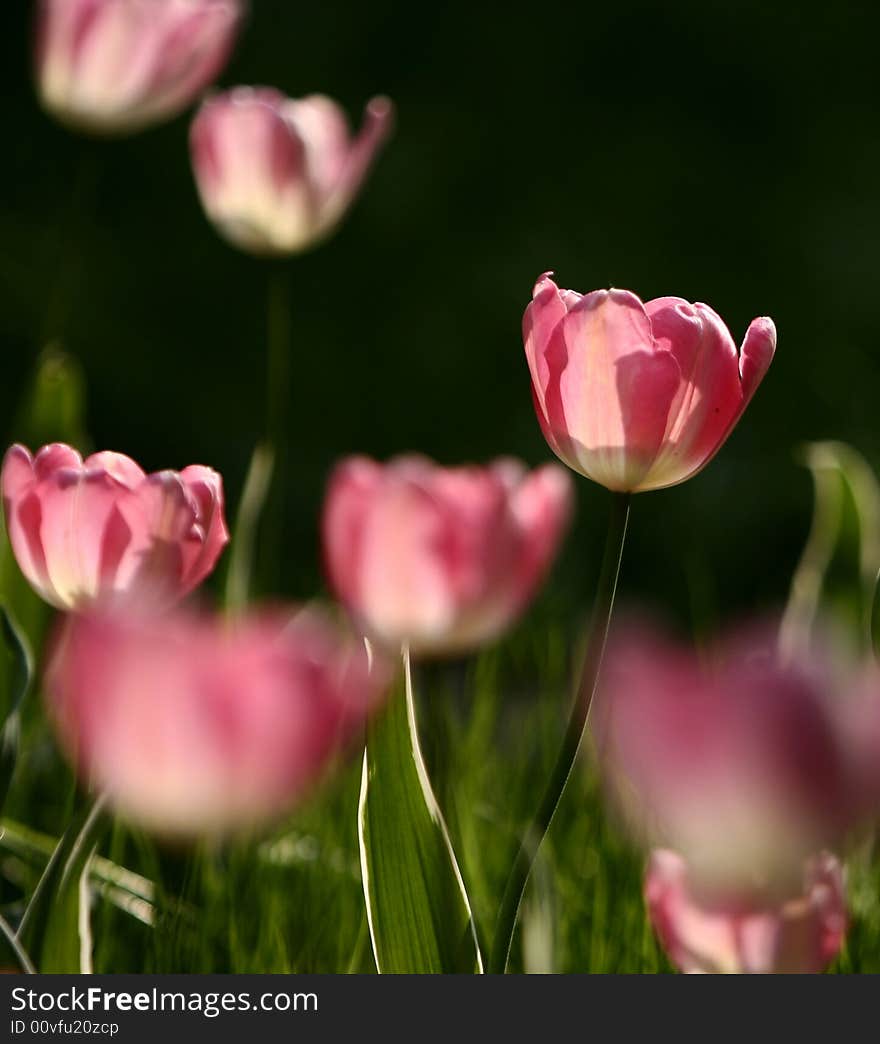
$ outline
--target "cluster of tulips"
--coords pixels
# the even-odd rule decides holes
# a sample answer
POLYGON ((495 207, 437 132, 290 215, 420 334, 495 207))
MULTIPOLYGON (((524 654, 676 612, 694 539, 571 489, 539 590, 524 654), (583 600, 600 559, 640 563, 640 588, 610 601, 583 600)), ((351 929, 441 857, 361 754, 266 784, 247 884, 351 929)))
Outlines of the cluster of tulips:
MULTIPOLYGON (((346 614, 280 605, 224 615, 178 605, 210 575, 229 540, 221 477, 207 466, 148 474, 122 453, 102 452, 83 459, 74 448, 53 443, 35 453, 15 444, 2 463, 2 494, 9 538, 20 569, 38 594, 64 614, 51 641, 43 678, 49 715, 85 786, 106 798, 119 814, 164 836, 192 837, 251 829, 291 808, 343 756, 363 747, 364 726, 392 690, 396 660, 469 653, 498 637, 524 612, 552 564, 571 517, 571 473, 554 462, 531 471, 506 457, 484 467, 445 468, 416 455, 381 463, 359 456, 340 462, 328 483, 322 526, 325 573, 346 614)), ((523 320, 524 343, 536 415, 550 448, 569 469, 611 490, 609 533, 584 666, 561 751, 530 830, 513 863, 487 968, 503 972, 534 853, 554 814, 589 723, 613 808, 650 852, 644 886, 648 914, 670 959, 684 971, 821 971, 842 948, 847 920, 841 849, 854 832, 870 828, 880 809, 880 682, 873 667, 812 646, 794 657, 781 651, 772 624, 737 633, 708 660, 641 625, 610 626, 631 495, 688 481, 712 460, 738 422, 772 361, 777 334, 770 318, 755 319, 739 348, 713 309, 670 296, 643 303, 633 292, 614 289, 582 294, 559 288, 548 273, 539 278, 523 320)), ((293 101, 268 88, 240 88, 205 99, 191 126, 192 163, 205 212, 228 241, 252 253, 282 255, 303 250, 331 232, 353 199, 390 125, 391 103, 374 98, 359 136, 351 140, 338 107, 324 96, 293 101)), ((183 110, 222 69, 245 14, 239 0, 42 0, 38 12, 37 78, 45 107, 71 125, 105 133, 133 131, 183 110)))

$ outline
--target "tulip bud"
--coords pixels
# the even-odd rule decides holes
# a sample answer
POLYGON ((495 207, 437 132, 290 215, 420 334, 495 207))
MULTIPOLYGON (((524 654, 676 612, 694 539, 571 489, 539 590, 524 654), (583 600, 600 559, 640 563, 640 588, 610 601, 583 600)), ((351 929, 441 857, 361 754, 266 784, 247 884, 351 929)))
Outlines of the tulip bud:
POLYGON ((244 12, 244 0, 41 0, 38 7, 36 61, 39 90, 44 106, 63 121, 93 132, 113 134, 134 131, 178 114, 216 77, 227 61, 244 12))
POLYGON ((182 612, 146 616, 126 611, 95 611, 69 617, 57 637, 46 679, 47 700, 63 745, 82 778, 108 797, 115 809, 151 830, 170 835, 188 835, 238 829, 279 814, 306 793, 353 737, 378 702, 389 675, 380 659, 369 661, 364 644, 342 634, 327 618, 313 610, 270 613, 241 618, 232 623, 182 612))
POLYGON ((216 95, 205 102, 193 121, 190 138, 193 169, 204 210, 221 234, 235 246, 258 255, 283 256, 303 251, 330 234, 355 198, 379 148, 391 130, 392 106, 386 98, 374 98, 367 106, 362 130, 352 139, 343 113, 333 100, 318 94, 294 101, 271 88, 240 88, 216 95))
POLYGON ((745 634, 709 663, 643 629, 613 636, 607 651, 596 709, 595 729, 611 791, 618 806, 637 834, 682 853, 692 879, 704 888, 727 893, 744 889, 774 898, 790 893, 793 881, 799 881, 804 860, 817 851, 840 844, 847 833, 870 815, 875 788, 868 753, 871 742, 867 727, 876 716, 880 691, 875 680, 869 700, 861 669, 846 672, 832 668, 814 652, 795 663, 782 663, 773 653, 773 637, 762 633, 745 634))
POLYGON ((416 655, 458 652, 478 646, 501 633, 532 598, 555 554, 571 510, 571 484, 564 470, 551 464, 530 473, 513 461, 500 461, 487 468, 444 469, 423 458, 405 457, 383 465, 364 458, 351 458, 340 465, 330 481, 323 517, 324 554, 330 582, 338 596, 370 634, 390 646, 407 644, 416 655))
POLYGON ((670 297, 643 302, 625 290, 596 291, 585 295, 558 288, 547 273, 538 281, 522 325, 537 417, 550 447, 570 468, 614 491, 637 492, 672 486, 692 477, 710 461, 732 431, 771 363, 777 335, 772 320, 760 317, 751 323, 739 354, 725 324, 709 306, 670 297))
POLYGON ((80 609, 101 600, 134 596, 167 603, 184 597, 210 574, 229 538, 224 517, 222 479, 213 469, 192 465, 181 472, 163 471, 148 475, 126 455, 110 452, 95 453, 84 461, 77 451, 60 443, 43 447, 34 457, 21 444, 10 447, 4 459, 0 481, 9 537, 18 565, 40 597, 60 609, 80 609))
POLYGON ((657 850, 651 856, 645 879, 645 898, 651 921, 662 945, 673 964, 685 973, 815 974, 823 971, 842 949, 847 926, 845 891, 842 868, 836 858, 827 852, 808 860, 804 871, 802 892, 773 905, 705 897, 694 890, 685 861, 673 851, 657 850))

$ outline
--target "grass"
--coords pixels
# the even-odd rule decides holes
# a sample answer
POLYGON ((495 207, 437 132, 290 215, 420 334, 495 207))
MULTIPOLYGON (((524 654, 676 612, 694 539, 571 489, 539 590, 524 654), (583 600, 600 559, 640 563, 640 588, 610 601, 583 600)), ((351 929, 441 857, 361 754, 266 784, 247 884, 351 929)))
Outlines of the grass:
MULTIPOLYGON (((95 972, 374 972, 359 876, 356 817, 360 765, 356 755, 302 807, 268 832, 246 839, 187 848, 164 846, 117 821, 111 824, 100 847, 102 875, 94 876, 92 919, 95 972), (117 866, 141 876, 118 877, 117 866)), ((459 857, 485 953, 515 843, 536 802, 562 732, 571 671, 577 653, 559 628, 525 626, 499 646, 467 662, 424 666, 415 673, 426 760, 459 857)), ((630 846, 607 813, 586 752, 581 758, 530 881, 512 954, 511 971, 644 973, 671 971, 647 924, 641 896, 642 855, 630 846)), ((11 820, 44 833, 43 847, 60 834, 70 813, 74 785, 55 748, 37 699, 28 713, 24 755, 16 773, 7 811, 11 820)), ((848 862, 852 924, 847 946, 834 969, 843 972, 880 971, 880 861, 871 842, 863 841, 848 862)), ((11 831, 0 848, 0 905, 6 920, 15 925, 46 857, 35 846, 14 845, 11 831)))

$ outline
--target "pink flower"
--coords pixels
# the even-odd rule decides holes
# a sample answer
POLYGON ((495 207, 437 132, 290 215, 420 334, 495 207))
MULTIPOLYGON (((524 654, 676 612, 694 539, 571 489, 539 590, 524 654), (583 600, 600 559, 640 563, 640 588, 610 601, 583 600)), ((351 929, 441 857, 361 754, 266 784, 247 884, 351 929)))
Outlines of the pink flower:
POLYGON ((336 594, 371 634, 389 645, 407 644, 417 654, 452 652, 474 647, 500 634, 530 600, 553 559, 570 513, 572 488, 567 474, 556 465, 547 465, 527 474, 519 463, 501 460, 486 468, 445 469, 423 458, 401 457, 383 465, 359 456, 341 463, 330 481, 323 518, 324 552, 328 575, 336 594))
POLYGON ((237 247, 261 255, 287 255, 305 250, 330 233, 353 201, 380 147, 390 131, 393 110, 389 100, 378 96, 367 104, 362 130, 352 139, 343 112, 333 100, 317 94, 293 101, 274 89, 241 87, 212 97, 204 103, 193 121, 190 138, 193 170, 204 209, 221 234, 237 247))
POLYGON ((524 317, 523 329, 536 413, 549 446, 569 467, 612 490, 638 492, 675 485, 693 476, 712 459, 733 429, 769 367, 776 345, 776 327, 768 317, 752 321, 739 354, 725 324, 709 306, 668 296, 645 303, 625 290, 594 291, 585 295, 558 288, 547 273, 540 278, 524 317))
POLYGON ((100 133, 131 132, 179 113, 217 76, 229 55, 242 18, 245 0, 40 0, 38 11, 36 61, 40 95, 46 108, 64 121, 100 133))
POLYGON ((208 467, 190 466, 181 472, 163 471, 148 475, 126 455, 110 452, 95 453, 84 461, 73 448, 59 443, 43 447, 34 457, 22 445, 12 445, 4 458, 0 482, 10 541, 20 569, 40 596, 59 609, 78 609, 105 598, 133 595, 168 602, 185 596, 209 575, 229 538, 224 518, 222 479, 208 467))
POLYGON ((281 812, 307 792, 354 735, 377 704, 389 675, 380 660, 371 667, 363 644, 341 634, 329 619, 314 610, 276 611, 230 622, 178 611, 165 616, 99 611, 69 617, 58 635, 46 680, 47 699, 63 745, 83 778, 109 798, 116 810, 160 833, 184 835, 236 829, 281 812))
POLYGON ((789 664, 777 660, 769 634, 745 634, 712 662, 701 661, 690 651, 668 643, 643 629, 613 636, 607 652, 596 710, 596 735, 616 802, 638 833, 682 853, 694 878, 707 888, 728 892, 742 888, 774 896, 787 893, 810 854, 841 842, 845 833, 869 815, 875 793, 866 753, 871 741, 865 728, 876 715, 880 690, 875 681, 868 701, 861 673, 832 670, 816 653, 789 664))
POLYGON ((823 971, 841 950, 847 927, 846 901, 842 867, 832 854, 824 853, 807 861, 801 892, 772 906, 709 899, 695 891, 684 859, 670 850, 653 851, 645 877, 645 897, 651 921, 662 945, 673 964, 685 973, 788 973, 815 974, 823 971))

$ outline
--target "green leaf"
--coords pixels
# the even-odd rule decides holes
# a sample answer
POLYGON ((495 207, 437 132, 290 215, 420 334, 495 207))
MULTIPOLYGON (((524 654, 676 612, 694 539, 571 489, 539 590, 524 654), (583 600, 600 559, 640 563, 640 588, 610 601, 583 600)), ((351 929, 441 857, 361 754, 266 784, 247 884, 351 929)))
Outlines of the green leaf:
POLYGON ((27 643, 4 606, 0 606, 0 812, 5 803, 18 755, 21 729, 21 706, 31 683, 33 672, 32 657, 27 643))
POLYGON ((13 438, 28 445, 33 450, 50 442, 64 441, 82 449, 85 441, 84 423, 85 407, 85 382, 81 367, 75 359, 53 343, 40 354, 31 384, 20 405, 14 426, 13 438))
POLYGON ((18 941, 30 955, 40 973, 87 973, 91 971, 91 962, 89 864, 100 834, 105 825, 101 800, 81 799, 72 821, 57 845, 25 911, 17 936, 18 941))
POLYGON ((483 971, 471 909, 449 836, 425 769, 417 735, 409 658, 404 654, 404 684, 394 693, 385 713, 368 725, 359 810, 359 835, 363 884, 376 966, 381 973, 473 973, 483 971))
MULTIPOLYGON (((140 922, 152 926, 155 920, 156 887, 152 881, 104 857, 93 855, 89 863, 92 886, 99 895, 140 922)), ((18 858, 29 866, 44 869, 58 845, 57 839, 4 817, 0 822, 0 848, 18 858)))
POLYGON ((878 573, 880 569, 880 485, 868 462, 851 446, 838 442, 815 442, 804 447, 804 460, 812 475, 814 486, 814 513, 807 541, 793 578, 780 636, 781 648, 793 656, 809 642, 814 622, 820 613, 830 613, 851 624, 860 641, 875 647, 875 606, 878 573))
POLYGON ((250 597, 258 530, 270 488, 274 465, 274 453, 269 443, 259 443, 254 450, 239 502, 228 561, 225 590, 225 603, 228 610, 239 611, 245 607, 250 597))

